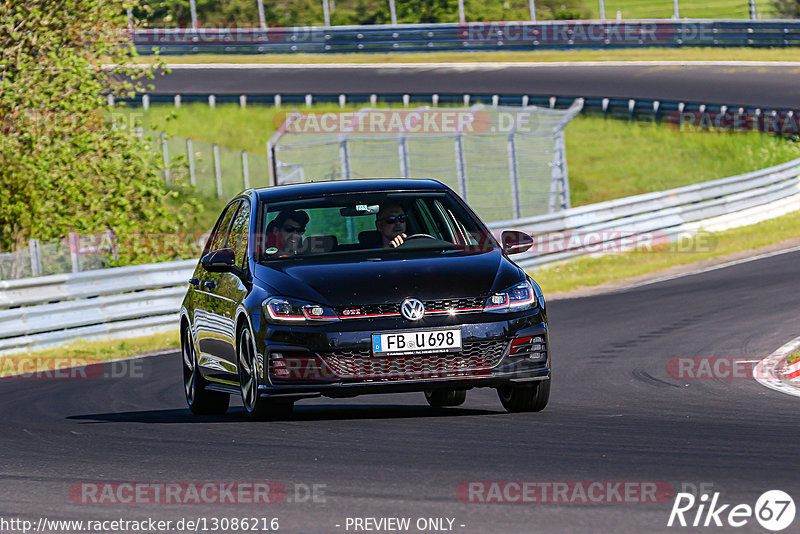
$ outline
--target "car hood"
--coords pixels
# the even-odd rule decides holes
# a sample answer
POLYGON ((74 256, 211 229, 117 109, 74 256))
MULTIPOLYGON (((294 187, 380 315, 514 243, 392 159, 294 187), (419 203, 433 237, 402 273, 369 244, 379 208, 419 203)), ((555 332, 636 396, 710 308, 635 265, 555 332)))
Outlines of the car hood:
POLYGON ((426 299, 485 296, 504 289, 523 279, 523 272, 497 250, 480 253, 446 253, 422 256, 408 254, 400 255, 389 254, 366 262, 363 256, 344 260, 341 256, 310 259, 300 259, 257 265, 254 274, 269 293, 303 299, 333 306, 375 304, 398 301, 408 297, 426 299))

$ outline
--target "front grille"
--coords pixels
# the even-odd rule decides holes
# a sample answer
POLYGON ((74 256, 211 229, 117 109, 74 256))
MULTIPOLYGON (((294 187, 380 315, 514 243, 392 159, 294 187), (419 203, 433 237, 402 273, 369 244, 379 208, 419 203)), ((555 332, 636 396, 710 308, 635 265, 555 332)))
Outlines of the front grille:
POLYGON ((329 353, 321 354, 322 359, 338 378, 351 379, 407 380, 433 378, 483 375, 488 374, 489 370, 498 364, 503 356, 506 343, 501 341, 465 342, 461 353, 435 354, 412 356, 389 356, 373 357, 370 350, 341 350, 329 353))
MULTIPOLYGON (((466 297, 462 298, 440 299, 423 301, 426 313, 435 311, 462 310, 462 312, 473 311, 481 311, 487 298, 481 297, 466 297)), ((335 310, 341 318, 361 318, 368 316, 391 314, 400 315, 400 309, 401 303, 357 305, 335 307, 335 310)))

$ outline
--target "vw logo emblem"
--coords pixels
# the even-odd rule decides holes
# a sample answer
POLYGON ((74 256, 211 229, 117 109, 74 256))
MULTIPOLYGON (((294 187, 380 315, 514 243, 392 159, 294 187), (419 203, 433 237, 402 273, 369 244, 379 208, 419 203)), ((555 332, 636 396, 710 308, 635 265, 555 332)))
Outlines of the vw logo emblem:
POLYGON ((401 306, 401 313, 404 318, 412 321, 421 319, 423 316, 425 311, 423 303, 419 300, 414 298, 409 298, 404 300, 401 306))

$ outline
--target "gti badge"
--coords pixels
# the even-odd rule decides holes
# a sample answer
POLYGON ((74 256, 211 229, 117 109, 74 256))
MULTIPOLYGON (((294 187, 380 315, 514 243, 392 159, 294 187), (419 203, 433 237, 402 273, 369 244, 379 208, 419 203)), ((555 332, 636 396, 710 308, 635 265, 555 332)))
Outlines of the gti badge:
POLYGON ((412 298, 406 298, 401 305, 401 313, 403 317, 411 321, 420 320, 423 316, 425 311, 423 303, 420 300, 412 298))

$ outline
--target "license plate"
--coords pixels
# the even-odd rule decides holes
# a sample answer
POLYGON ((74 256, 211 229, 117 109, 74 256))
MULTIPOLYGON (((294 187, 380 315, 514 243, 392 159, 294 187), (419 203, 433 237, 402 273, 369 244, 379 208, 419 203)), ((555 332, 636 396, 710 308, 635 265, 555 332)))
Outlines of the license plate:
POLYGON ((449 330, 439 330, 404 332, 378 333, 372 334, 372 351, 374 356, 393 355, 415 355, 442 352, 452 352, 461 350, 461 329, 451 329, 449 330))

